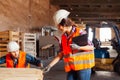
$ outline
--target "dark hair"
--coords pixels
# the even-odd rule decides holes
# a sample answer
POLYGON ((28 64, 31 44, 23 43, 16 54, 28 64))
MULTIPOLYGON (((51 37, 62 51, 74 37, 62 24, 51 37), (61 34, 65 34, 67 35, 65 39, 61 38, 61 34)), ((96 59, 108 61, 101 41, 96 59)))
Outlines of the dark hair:
POLYGON ((63 18, 61 22, 60 21, 59 25, 64 26, 72 26, 73 25, 73 21, 70 19, 69 18, 65 19, 63 18))

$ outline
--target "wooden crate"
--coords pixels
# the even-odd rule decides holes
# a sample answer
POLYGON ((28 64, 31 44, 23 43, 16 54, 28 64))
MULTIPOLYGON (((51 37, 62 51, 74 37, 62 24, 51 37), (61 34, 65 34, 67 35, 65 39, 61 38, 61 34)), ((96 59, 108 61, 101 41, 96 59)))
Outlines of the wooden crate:
POLYGON ((92 69, 94 70, 101 71, 99 70, 108 71, 114 71, 113 67, 115 67, 111 64, 100 64, 102 65, 97 65, 92 69))
POLYGON ((40 69, 28 68, 0 68, 0 80, 43 80, 43 73, 40 69))
POLYGON ((27 53, 28 53, 33 56, 36 57, 36 34, 34 33, 21 33, 21 50, 26 52, 27 53))
POLYGON ((107 64, 112 64, 112 63, 114 59, 115 58, 102 58, 104 59, 100 58, 95 58, 95 63, 96 65, 107 64))
POLYGON ((0 33, 0 57, 6 55, 7 51, 7 45, 9 41, 15 41, 19 43, 19 32, 11 31, 3 31, 1 32, 0 33))
POLYGON ((95 58, 95 65, 94 70, 102 70, 109 71, 113 71, 113 67, 112 63, 114 59, 115 58, 106 58, 100 59, 102 58, 95 58))

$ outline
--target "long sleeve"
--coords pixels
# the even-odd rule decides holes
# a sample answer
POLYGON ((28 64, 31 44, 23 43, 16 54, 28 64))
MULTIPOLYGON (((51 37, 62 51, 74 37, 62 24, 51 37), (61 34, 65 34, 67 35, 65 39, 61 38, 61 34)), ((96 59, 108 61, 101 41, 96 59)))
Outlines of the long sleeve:
POLYGON ((28 54, 26 54, 26 59, 27 63, 33 64, 34 65, 39 66, 39 65, 41 62, 42 61, 28 54))
POLYGON ((0 58, 0 64, 6 63, 6 56, 4 56, 0 58))

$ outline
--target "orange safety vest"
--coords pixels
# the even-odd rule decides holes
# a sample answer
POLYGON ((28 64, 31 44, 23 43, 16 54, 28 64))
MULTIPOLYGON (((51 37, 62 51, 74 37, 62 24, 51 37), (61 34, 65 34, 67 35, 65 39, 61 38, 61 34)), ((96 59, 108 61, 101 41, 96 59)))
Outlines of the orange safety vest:
POLYGON ((77 52, 73 54, 72 51, 73 53, 73 51, 70 46, 70 45, 72 42, 72 38, 76 36, 80 35, 80 28, 76 27, 74 32, 72 34, 68 40, 68 38, 64 33, 62 36, 62 42, 63 56, 65 57, 63 57, 65 65, 65 71, 68 72, 72 70, 81 70, 91 68, 95 65, 94 58, 94 51, 89 51, 85 52, 87 51, 81 52, 77 52))
MULTIPOLYGON (((18 61, 18 65, 17 63, 16 68, 25 68, 29 66, 27 65, 26 64, 26 53, 25 52, 21 52, 21 50, 19 56, 18 61)), ((14 68, 14 65, 13 60, 11 56, 12 56, 9 52, 6 56, 6 64, 8 68, 14 68)))

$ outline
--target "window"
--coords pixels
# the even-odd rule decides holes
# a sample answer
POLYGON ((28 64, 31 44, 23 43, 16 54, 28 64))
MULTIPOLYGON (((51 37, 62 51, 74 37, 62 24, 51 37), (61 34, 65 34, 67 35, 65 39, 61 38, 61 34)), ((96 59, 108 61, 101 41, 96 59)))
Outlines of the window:
POLYGON ((100 28, 100 41, 105 42, 111 40, 111 29, 109 28, 100 28))
POLYGON ((93 38, 93 35, 92 28, 89 28, 89 29, 88 33, 89 31, 88 36, 89 34, 88 38, 91 42, 93 38))

